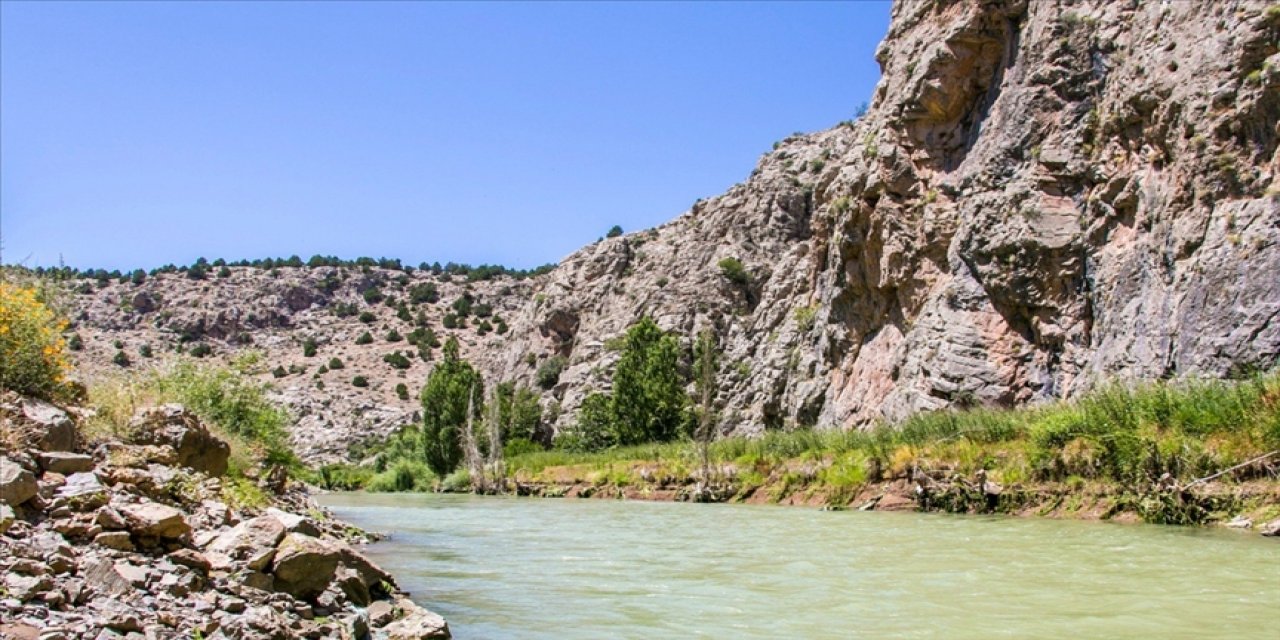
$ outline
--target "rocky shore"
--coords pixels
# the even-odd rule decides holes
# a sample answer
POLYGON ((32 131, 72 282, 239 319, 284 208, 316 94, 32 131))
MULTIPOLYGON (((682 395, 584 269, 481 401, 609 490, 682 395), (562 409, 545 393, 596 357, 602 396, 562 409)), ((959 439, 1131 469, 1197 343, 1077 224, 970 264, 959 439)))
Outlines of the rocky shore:
POLYGON ((411 640, 451 637, 445 620, 411 602, 389 573, 369 561, 353 545, 370 540, 367 534, 332 517, 278 467, 252 478, 227 475, 230 447, 181 406, 169 405, 139 410, 126 437, 86 444, 77 426, 86 411, 8 394, 0 398, 0 551, 0 638, 25 640, 218 638, 230 640, 308 638, 411 640))

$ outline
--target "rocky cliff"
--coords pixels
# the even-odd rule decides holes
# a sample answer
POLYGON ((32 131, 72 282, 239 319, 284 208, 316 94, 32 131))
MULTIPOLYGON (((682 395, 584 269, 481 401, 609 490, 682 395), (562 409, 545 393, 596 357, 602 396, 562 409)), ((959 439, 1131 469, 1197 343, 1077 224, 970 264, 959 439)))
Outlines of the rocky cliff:
MULTIPOLYGON (((566 258, 553 272, 528 282, 483 283, 512 330, 463 345, 492 379, 534 383, 539 367, 558 356, 568 365, 544 401, 561 427, 587 392, 608 389, 612 339, 643 314, 686 336, 714 327, 724 351, 720 396, 722 432, 754 433, 772 427, 856 428, 926 410, 973 404, 1010 405, 1068 397, 1107 379, 1219 376, 1275 365, 1280 354, 1280 185, 1275 184, 1280 116, 1280 6, 1259 2, 963 1, 905 0, 895 3, 889 32, 876 55, 884 73, 866 115, 826 131, 788 138, 763 157, 749 179, 657 228, 600 241, 566 258)), ((299 330, 346 345, 355 329, 332 319, 323 300, 298 298, 262 282, 231 291, 223 281, 193 285, 177 279, 167 286, 202 291, 167 297, 159 307, 120 325, 103 307, 129 299, 129 283, 80 297, 82 325, 107 337, 145 327, 168 327, 153 315, 170 312, 214 320, 245 305, 264 305, 259 322, 276 312, 305 319, 244 328, 260 346, 296 341, 299 330)), ((395 414, 376 420, 382 430, 411 415, 413 401, 392 401, 384 374, 371 392, 319 390, 310 382, 286 388, 308 442, 384 404, 395 414)), ((416 391, 428 365, 416 362, 404 377, 416 391)), ((298 268, 286 276, 298 282, 323 277, 298 268)))

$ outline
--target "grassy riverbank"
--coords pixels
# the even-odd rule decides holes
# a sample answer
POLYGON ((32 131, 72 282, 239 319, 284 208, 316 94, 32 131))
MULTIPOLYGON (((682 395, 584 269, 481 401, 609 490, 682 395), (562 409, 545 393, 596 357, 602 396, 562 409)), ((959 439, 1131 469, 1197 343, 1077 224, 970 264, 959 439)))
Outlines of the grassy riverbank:
MULTIPOLYGON (((1244 512, 1263 519, 1280 515, 1280 427, 1280 375, 1273 373, 1238 381, 1178 381, 1132 387, 1110 386, 1069 402, 1022 409, 977 409, 920 414, 903 423, 864 432, 816 431, 770 432, 760 439, 727 438, 710 446, 711 472, 707 483, 713 500, 819 504, 838 507, 880 504, 881 508, 922 508, 944 511, 1030 513, 1068 517, 1137 517, 1151 522, 1204 523, 1244 512), (1196 481, 1229 470, 1211 481, 1196 481)), ((526 491, 542 495, 597 495, 663 499, 690 499, 700 479, 700 459, 695 443, 677 442, 581 453, 554 450, 521 454, 506 460, 507 476, 526 491)))

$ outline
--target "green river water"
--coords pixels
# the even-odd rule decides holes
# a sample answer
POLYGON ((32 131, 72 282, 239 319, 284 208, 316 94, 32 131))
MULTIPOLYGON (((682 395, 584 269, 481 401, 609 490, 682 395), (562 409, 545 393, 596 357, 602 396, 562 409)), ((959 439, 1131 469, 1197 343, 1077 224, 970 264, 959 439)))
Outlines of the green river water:
POLYGON ((1232 531, 1026 519, 898 513, 825 512, 801 508, 582 500, 525 499, 409 494, 333 494, 321 498, 341 518, 392 536, 366 549, 370 557, 393 573, 418 602, 445 616, 458 639, 766 638, 1280 638, 1280 541, 1232 531))

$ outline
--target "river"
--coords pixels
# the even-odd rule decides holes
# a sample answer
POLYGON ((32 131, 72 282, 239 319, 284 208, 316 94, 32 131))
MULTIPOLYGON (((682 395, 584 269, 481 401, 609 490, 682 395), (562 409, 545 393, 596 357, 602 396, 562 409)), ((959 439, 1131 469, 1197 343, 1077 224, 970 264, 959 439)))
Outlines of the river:
POLYGON ((1280 541, 1232 531, 1029 519, 901 513, 824 512, 801 508, 595 500, 524 499, 412 494, 331 494, 321 498, 340 518, 392 536, 366 549, 370 557, 393 573, 418 602, 445 616, 459 640, 646 638, 1200 638, 1263 637, 1280 627, 1280 541))

